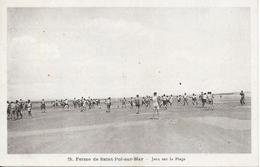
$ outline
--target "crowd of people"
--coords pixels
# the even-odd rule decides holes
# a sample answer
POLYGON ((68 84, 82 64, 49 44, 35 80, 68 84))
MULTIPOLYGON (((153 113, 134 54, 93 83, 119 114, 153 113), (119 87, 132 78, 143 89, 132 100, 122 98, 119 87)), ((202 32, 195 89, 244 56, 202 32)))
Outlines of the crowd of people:
POLYGON ((21 98, 18 102, 18 100, 14 101, 7 101, 7 115, 8 119, 13 120, 21 119, 24 118, 25 113, 27 112, 27 115, 30 119, 32 116, 31 112, 32 110, 32 104, 30 100, 25 101, 25 103, 21 98))
MULTIPOLYGON (((136 95, 136 97, 132 97, 128 98, 124 97, 120 100, 121 108, 127 108, 129 102, 130 109, 136 108, 135 109, 139 115, 141 107, 150 108, 152 107, 153 111, 153 118, 159 118, 159 109, 166 110, 176 102, 178 104, 185 106, 189 105, 189 101, 191 100, 191 105, 197 106, 201 103, 201 107, 205 107, 206 103, 212 110, 214 102, 214 96, 212 92, 202 92, 197 96, 194 92, 191 96, 186 94, 174 96, 175 95, 167 95, 163 94, 162 96, 157 95, 157 92, 153 92, 153 96, 142 96, 136 95)), ((7 101, 7 116, 9 120, 16 120, 21 119, 26 117, 28 118, 32 118, 32 103, 30 100, 24 101, 22 99, 14 101, 7 101)), ((75 99, 71 100, 73 108, 76 109, 78 108, 81 112, 92 109, 96 107, 101 109, 101 101, 103 101, 106 106, 106 112, 109 113, 111 108, 112 103, 111 96, 106 99, 93 99, 89 97, 87 98, 82 97, 79 99, 75 99)), ((63 99, 59 100, 55 99, 57 100, 51 102, 51 106, 54 108, 63 108, 65 111, 70 109, 69 99, 63 99)), ((43 98, 40 103, 40 108, 43 113, 47 112, 46 111, 46 103, 43 98)), ((240 101, 241 105, 245 105, 245 95, 242 89, 240 93, 240 101)), ((118 102, 116 107, 119 108, 118 102)), ((222 98, 221 94, 219 98, 222 98)))

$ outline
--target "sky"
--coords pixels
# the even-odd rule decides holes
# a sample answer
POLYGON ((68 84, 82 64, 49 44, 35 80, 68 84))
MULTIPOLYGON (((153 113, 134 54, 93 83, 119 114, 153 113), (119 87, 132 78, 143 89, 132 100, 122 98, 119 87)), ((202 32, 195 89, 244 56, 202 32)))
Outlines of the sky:
POLYGON ((8 8, 8 48, 7 53, 8 99, 22 98, 27 99, 46 99, 82 97, 117 97, 141 95, 151 95, 155 90, 160 94, 167 94, 198 93, 202 91, 211 91, 215 93, 245 90, 250 90, 250 64, 251 60, 250 51, 250 8, 219 8, 215 7, 209 8, 186 8, 182 7, 166 8, 147 8, 93 7, 85 8, 8 8))

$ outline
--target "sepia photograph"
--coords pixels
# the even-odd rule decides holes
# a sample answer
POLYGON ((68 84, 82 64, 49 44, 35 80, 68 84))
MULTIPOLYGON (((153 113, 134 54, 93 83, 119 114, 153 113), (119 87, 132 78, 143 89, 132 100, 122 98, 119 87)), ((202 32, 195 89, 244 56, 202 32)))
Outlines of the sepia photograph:
POLYGON ((230 153, 251 153, 251 46, 250 7, 133 7, 39 7, 35 8, 27 7, 8 7, 7 12, 7 108, 6 110, 8 154, 55 154, 78 153, 230 153))

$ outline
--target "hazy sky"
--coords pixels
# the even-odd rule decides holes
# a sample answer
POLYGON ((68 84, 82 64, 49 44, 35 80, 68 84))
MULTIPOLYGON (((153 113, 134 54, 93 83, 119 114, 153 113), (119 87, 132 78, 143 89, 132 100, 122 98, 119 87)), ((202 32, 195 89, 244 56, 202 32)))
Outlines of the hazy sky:
POLYGON ((173 94, 186 92, 190 93, 203 91, 224 92, 250 90, 250 8, 182 8, 177 8, 8 8, 8 99, 20 98, 41 99, 88 96, 97 97, 106 97, 133 96, 137 94, 150 95, 156 90, 160 94, 166 93, 173 94), (178 82, 182 82, 181 87, 178 82))

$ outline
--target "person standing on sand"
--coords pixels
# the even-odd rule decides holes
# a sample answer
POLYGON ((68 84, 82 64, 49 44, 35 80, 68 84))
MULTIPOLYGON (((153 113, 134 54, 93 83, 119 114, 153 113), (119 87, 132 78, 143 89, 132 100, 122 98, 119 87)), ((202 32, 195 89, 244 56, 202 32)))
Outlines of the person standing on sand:
POLYGON ((186 103, 188 106, 188 97, 186 93, 184 93, 183 99, 183 103, 184 107, 186 103))
POLYGON ((157 115, 159 120, 159 99, 157 95, 157 92, 154 92, 152 100, 153 102, 153 108, 154 112, 153 113, 153 119, 155 119, 154 115, 155 116, 156 113, 157 115))
POLYGON ((16 110, 17 106, 16 103, 12 101, 11 102, 10 106, 11 120, 16 120, 16 116, 17 116, 16 112, 17 108, 16 110))
POLYGON ((20 99, 20 103, 17 99, 16 104, 17 102, 16 106, 17 104, 17 112, 16 110, 17 115, 17 119, 22 119, 23 118, 22 111, 22 107, 23 109, 22 105, 22 101, 20 99))
POLYGON ((214 104, 213 100, 214 96, 213 96, 212 92, 208 92, 208 93, 207 97, 208 103, 210 106, 211 110, 213 110, 213 102, 214 104))
POLYGON ((77 101, 75 97, 73 100, 73 103, 74 109, 77 108, 77 101))
POLYGON ((197 105, 198 104, 196 95, 194 94, 196 93, 193 93, 192 98, 192 103, 193 105, 197 105))
POLYGON ((31 111, 32 109, 32 104, 30 100, 28 100, 26 104, 26 108, 28 112, 28 115, 31 119, 32 117, 31 111))
POLYGON ((177 103, 181 103, 181 95, 180 95, 178 96, 177 97, 177 103))
POLYGON ((122 108, 126 108, 126 99, 125 96, 122 100, 122 108))
POLYGON ((55 107, 58 107, 59 103, 57 99, 55 101, 55 107))
POLYGON ((9 121, 11 114, 11 104, 8 100, 7 102, 7 118, 9 121))
POLYGON ((167 111, 167 99, 165 94, 163 94, 162 99, 162 105, 165 111, 166 109, 167 111))
POLYGON ((136 95, 135 101, 135 105, 137 108, 137 113, 135 114, 139 114, 140 112, 140 108, 141 100, 139 96, 140 95, 136 95))
POLYGON ((172 106, 174 102, 174 96, 172 95, 170 95, 170 100, 169 98, 170 106, 172 106))
POLYGON ((207 100, 207 96, 205 92, 202 96, 202 107, 204 107, 207 100))
POLYGON ((129 102, 130 104, 130 108, 132 109, 133 108, 133 104, 134 102, 133 97, 131 97, 129 102))
POLYGON ((22 99, 20 99, 19 104, 20 106, 19 107, 21 108, 21 112, 23 112, 24 107, 24 103, 22 99))
POLYGON ((212 92, 208 92, 207 99, 208 99, 208 103, 213 105, 213 97, 214 99, 212 92))
POLYGON ((109 113, 110 113, 111 103, 111 97, 110 97, 106 100, 105 104, 106 102, 107 108, 106 112, 109 113))
POLYGON ((201 99, 202 105, 203 107, 203 93, 202 91, 200 95, 199 96, 200 101, 201 99))
POLYGON ((64 104, 64 108, 65 110, 69 110, 69 103, 67 99, 65 99, 64 104))
POLYGON ((81 101, 81 104, 82 102, 80 109, 81 107, 81 112, 86 111, 87 105, 87 101, 84 97, 81 101))
POLYGON ((141 104, 141 106, 146 106, 146 102, 145 97, 142 97, 141 104))
POLYGON ((241 99, 240 100, 240 104, 243 105, 245 104, 245 95, 242 89, 240 93, 241 99))
POLYGON ((44 110, 41 112, 45 113, 46 111, 46 105, 44 99, 42 99, 41 104, 41 110, 44 110))
POLYGON ((89 96, 87 100, 88 104, 88 108, 91 109, 91 98, 89 96))

